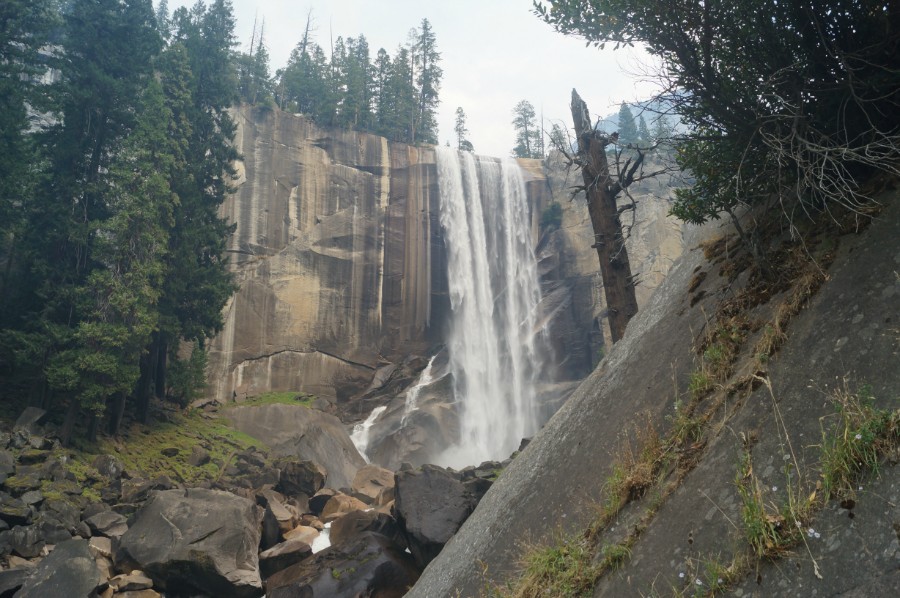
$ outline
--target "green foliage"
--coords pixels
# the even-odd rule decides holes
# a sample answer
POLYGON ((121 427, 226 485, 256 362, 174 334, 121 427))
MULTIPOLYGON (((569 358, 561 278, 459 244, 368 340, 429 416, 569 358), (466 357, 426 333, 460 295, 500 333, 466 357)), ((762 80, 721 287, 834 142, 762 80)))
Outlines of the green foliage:
MULTIPOLYGON (((231 228, 217 212, 229 192, 236 152, 230 143, 235 129, 227 112, 236 97, 233 26, 230 1, 216 0, 177 10, 170 20, 165 4, 155 14, 150 0, 76 0, 58 4, 49 0, 26 3, 17 0, 3 4, 0 37, 0 88, 5 89, 9 75, 25 81, 11 94, 1 94, 0 137, 9 138, 9 149, 0 160, 0 259, 4 264, 0 292, 0 338, 4 339, 3 371, 30 382, 32 401, 52 410, 68 407, 62 438, 68 441, 81 413, 90 415, 94 431, 101 416, 109 415, 112 431, 117 431, 128 398, 137 398, 139 419, 146 419, 149 381, 155 378, 163 394, 167 348, 186 340, 201 342, 221 328, 221 309, 234 288, 224 257, 225 239, 231 228), (31 132, 23 119, 25 102, 47 112, 49 125, 31 132), (60 77, 52 84, 35 83, 47 63, 58 69, 60 77), (21 161, 14 171, 4 172, 6 155, 21 161), (170 42, 165 48, 160 30, 170 42)), ((200 353, 180 372, 177 361, 174 391, 180 399, 196 394, 200 353)))
POLYGON ((277 404, 298 405, 306 407, 310 407, 317 397, 307 393, 288 391, 274 391, 265 393, 261 395, 250 397, 245 400, 235 404, 235 406, 254 406, 272 404, 277 404))
POLYGON ((370 131, 396 141, 437 144, 437 127, 436 116, 442 72, 435 34, 428 20, 424 19, 408 45, 398 47, 393 58, 383 48, 379 49, 373 61, 367 39, 364 35, 335 39, 330 58, 313 39, 313 29, 310 15, 301 40, 292 52, 286 67, 278 73, 275 87, 278 104, 284 109, 302 113, 318 124, 370 131))
POLYGON ((475 151, 471 143, 466 137, 469 131, 466 126, 466 117, 465 113, 461 107, 457 107, 455 115, 455 119, 454 132, 457 138, 457 149, 467 151, 475 151))
POLYGON ((687 128, 679 147, 679 163, 695 177, 695 186, 678 194, 672 213, 690 222, 703 222, 735 209, 739 203, 751 204, 768 201, 773 195, 784 203, 802 201, 809 207, 836 203, 853 209, 866 199, 858 183, 873 171, 897 172, 895 162, 898 134, 894 117, 900 95, 900 80, 894 71, 896 46, 900 37, 894 12, 879 0, 836 0, 824 6, 764 0, 734 4, 700 2, 672 3, 643 0, 548 0, 534 3, 535 13, 562 33, 579 36, 602 48, 607 44, 619 47, 640 44, 662 63, 659 99, 673 106, 687 128))
POLYGON ((513 109, 514 118, 512 122, 516 133, 516 144, 513 150, 513 155, 522 158, 534 158, 539 159, 543 158, 543 137, 541 131, 536 122, 536 116, 534 108, 531 103, 526 100, 521 100, 513 109))
POLYGON ((591 595, 597 579, 601 571, 599 567, 593 564, 593 551, 586 539, 578 535, 561 539, 549 546, 538 548, 528 552, 524 559, 524 570, 518 592, 507 594, 521 598, 543 596, 554 596, 562 598, 572 598, 591 595))
POLYGON ((175 355, 170 357, 169 374, 168 379, 170 396, 178 403, 183 406, 187 406, 200 397, 207 387, 206 367, 207 363, 207 353, 202 347, 195 345, 190 348, 190 353, 186 359, 182 359, 175 355))
POLYGON ((552 231, 560 228, 562 221, 562 205, 558 202, 552 202, 544 209, 541 215, 541 228, 546 231, 552 231))
POLYGON ((832 497, 845 498, 855 496, 856 483, 865 471, 877 473, 881 456, 887 449, 900 443, 900 411, 875 409, 873 396, 869 387, 865 386, 852 393, 846 385, 833 391, 832 397, 836 412, 833 423, 827 430, 823 428, 821 450, 821 473, 824 498, 832 497))
POLYGON ((627 104, 623 103, 620 108, 618 115, 618 121, 619 143, 624 145, 631 144, 635 144, 639 142, 639 137, 637 125, 631 109, 627 104))

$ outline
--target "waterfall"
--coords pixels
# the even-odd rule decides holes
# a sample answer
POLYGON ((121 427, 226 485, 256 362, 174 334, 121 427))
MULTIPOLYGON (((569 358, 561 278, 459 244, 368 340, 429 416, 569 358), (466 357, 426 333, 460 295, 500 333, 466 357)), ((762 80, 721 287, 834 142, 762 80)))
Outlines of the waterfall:
POLYGON ((369 430, 376 420, 387 407, 385 406, 380 406, 375 408, 364 422, 355 425, 350 438, 360 454, 367 463, 370 462, 366 452, 368 448, 369 440, 369 430))
POLYGON ((419 394, 423 388, 429 385, 434 381, 432 373, 433 362, 437 356, 433 355, 430 359, 424 370, 422 371, 416 384, 407 391, 405 401, 404 412, 401 421, 401 426, 405 424, 410 414, 418 408, 417 403, 419 394))
POLYGON ((460 442, 438 458, 439 463, 455 467, 476 464, 488 459, 501 460, 517 449, 522 438, 531 436, 538 428, 535 386, 542 365, 535 338, 537 311, 540 295, 533 245, 531 221, 523 177, 515 161, 476 157, 472 153, 437 147, 436 151, 440 192, 440 217, 447 251, 451 317, 447 346, 453 390, 460 414, 460 442))

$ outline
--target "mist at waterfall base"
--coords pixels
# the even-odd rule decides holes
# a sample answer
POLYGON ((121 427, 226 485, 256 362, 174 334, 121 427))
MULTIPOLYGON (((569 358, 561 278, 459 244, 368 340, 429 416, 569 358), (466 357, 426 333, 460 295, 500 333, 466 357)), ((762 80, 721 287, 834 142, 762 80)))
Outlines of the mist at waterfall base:
POLYGON ((490 460, 503 460, 518 448, 522 439, 533 435, 540 424, 535 387, 542 372, 545 341, 544 331, 537 326, 541 295, 533 246, 531 211, 527 201, 525 182, 518 164, 512 159, 498 160, 438 146, 436 150, 440 193, 440 218, 446 244, 451 314, 446 342, 453 391, 459 417, 460 440, 434 459, 436 464, 458 468, 490 460))

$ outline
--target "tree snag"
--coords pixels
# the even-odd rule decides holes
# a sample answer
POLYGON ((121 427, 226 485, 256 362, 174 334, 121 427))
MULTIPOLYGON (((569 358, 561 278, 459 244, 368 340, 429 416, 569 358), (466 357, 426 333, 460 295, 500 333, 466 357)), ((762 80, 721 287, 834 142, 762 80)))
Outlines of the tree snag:
POLYGON ((578 151, 575 161, 581 167, 588 209, 594 233, 595 242, 593 246, 597 249, 605 295, 611 336, 613 343, 621 339, 629 321, 637 312, 636 296, 620 218, 621 212, 617 209, 616 196, 633 182, 635 173, 643 162, 643 153, 639 152, 633 163, 627 162, 616 181, 610 174, 605 147, 616 140, 593 128, 586 104, 573 88, 571 108, 578 145, 578 151))

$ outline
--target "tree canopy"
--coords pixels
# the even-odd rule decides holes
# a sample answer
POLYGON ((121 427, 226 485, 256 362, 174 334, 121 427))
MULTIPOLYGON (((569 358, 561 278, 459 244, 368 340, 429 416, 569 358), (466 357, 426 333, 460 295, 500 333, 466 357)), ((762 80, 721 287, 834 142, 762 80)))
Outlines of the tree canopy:
POLYGON ((895 3, 872 0, 805 0, 791 3, 774 0, 685 2, 673 0, 548 0, 534 3, 536 13, 560 32, 580 36, 599 47, 642 44, 660 61, 661 98, 673 105, 688 132, 682 135, 677 149, 681 165, 693 173, 696 185, 679 191, 673 212, 687 221, 701 222, 732 210, 740 203, 778 203, 809 207, 839 204, 855 209, 863 200, 858 183, 875 169, 895 172, 900 129, 895 114, 900 105, 900 76, 897 69, 900 44, 900 11, 895 3))
MULTIPOLYGON (((232 7, 229 0, 214 0, 169 14, 163 2, 155 12, 151 0, 21 1, 3 4, 4 38, 0 39, 0 87, 15 91, 4 95, 0 131, 9 141, 17 160, 3 162, 0 208, 15 217, 3 221, 0 261, 4 264, 0 305, 0 376, 9 388, 29 388, 31 403, 65 415, 62 437, 68 439, 84 417, 91 435, 104 419, 115 432, 129 403, 139 419, 145 419, 151 393, 185 395, 166 381, 167 365, 180 366, 185 343, 202 356, 204 342, 221 328, 221 310, 234 287, 224 259, 225 239, 232 229, 217 213, 228 192, 237 154, 231 143, 235 128, 227 112, 237 98, 232 7)), ((196 379, 174 381, 196 389, 196 379)))

